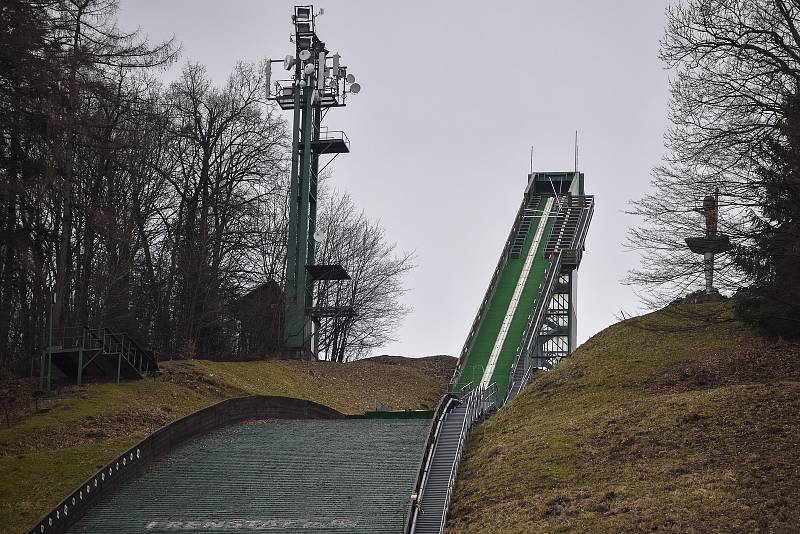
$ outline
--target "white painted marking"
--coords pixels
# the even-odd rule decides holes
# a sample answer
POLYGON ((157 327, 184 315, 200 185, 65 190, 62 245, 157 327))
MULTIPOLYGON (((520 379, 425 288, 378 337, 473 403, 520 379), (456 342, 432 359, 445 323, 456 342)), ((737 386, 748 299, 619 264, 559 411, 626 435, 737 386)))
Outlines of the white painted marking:
POLYGON ((486 387, 490 384, 500 353, 506 338, 512 321, 520 300, 521 294, 524 288, 539 246, 553 203, 553 198, 549 197, 540 217, 539 222, 535 236, 527 255, 526 260, 524 265, 502 324, 481 381, 481 386, 486 387))

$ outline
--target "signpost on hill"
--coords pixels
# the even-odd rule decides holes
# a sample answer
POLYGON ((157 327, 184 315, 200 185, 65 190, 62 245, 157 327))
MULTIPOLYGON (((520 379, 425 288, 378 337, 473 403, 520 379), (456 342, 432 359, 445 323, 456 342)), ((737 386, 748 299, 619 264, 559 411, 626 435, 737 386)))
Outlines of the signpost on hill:
POLYGON ((267 86, 267 97, 277 102, 282 110, 293 110, 292 149, 287 262, 284 293, 284 338, 287 351, 301 358, 307 358, 317 354, 313 336, 321 318, 353 317, 356 313, 352 306, 330 307, 315 307, 313 300, 315 280, 350 280, 349 275, 341 265, 315 265, 315 244, 325 238, 316 229, 318 177, 330 161, 320 169, 320 157, 326 155, 336 156, 349 152, 349 140, 343 131, 330 131, 322 127, 322 120, 330 108, 346 106, 347 95, 357 93, 361 90, 353 74, 348 72, 338 53, 332 53, 316 34, 315 18, 323 12, 315 13, 312 5, 295 6, 293 18, 294 34, 290 39, 295 45, 295 53, 282 60, 268 61, 267 86), (291 79, 271 82, 271 64, 283 63, 283 68, 293 74, 291 79))

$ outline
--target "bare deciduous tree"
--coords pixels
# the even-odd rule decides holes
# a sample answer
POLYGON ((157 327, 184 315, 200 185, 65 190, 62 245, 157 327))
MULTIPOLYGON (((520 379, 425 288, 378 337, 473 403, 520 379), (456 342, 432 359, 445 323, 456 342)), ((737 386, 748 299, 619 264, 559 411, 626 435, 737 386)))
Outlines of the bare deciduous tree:
POLYGON ((323 264, 342 264, 352 279, 344 283, 320 281, 317 285, 316 301, 318 306, 353 306, 358 316, 326 319, 322 321, 319 336, 319 353, 323 359, 341 362, 360 358, 392 340, 392 336, 409 310, 399 301, 405 290, 404 277, 413 267, 413 253, 397 253, 395 245, 389 242, 380 224, 367 218, 363 211, 357 209, 348 194, 333 191, 325 194, 317 227, 324 231, 325 239, 317 253, 317 262, 323 264))
MULTIPOLYGON (((668 21, 660 57, 672 71, 670 119, 673 124, 666 137, 667 157, 653 173, 652 193, 632 203, 632 213, 643 218, 643 223, 630 231, 628 245, 644 252, 642 267, 631 272, 626 282, 646 287, 646 302, 656 307, 684 293, 702 277, 702 258, 689 252, 682 240, 702 233, 702 217, 694 212, 704 195, 720 190, 720 232, 729 235, 735 247, 732 253, 717 258, 717 286, 730 291, 758 281, 755 271, 748 266, 759 253, 757 244, 767 233, 796 225, 800 195, 795 178, 785 175, 777 180, 765 178, 765 171, 774 167, 774 147, 787 147, 792 151, 798 151, 786 129, 790 109, 800 86, 800 33, 797 25, 800 4, 792 0, 688 0, 668 9, 668 21), (795 206, 794 210, 775 210, 775 188, 786 197, 786 206, 795 206)), ((791 255, 791 246, 783 251, 791 255)))

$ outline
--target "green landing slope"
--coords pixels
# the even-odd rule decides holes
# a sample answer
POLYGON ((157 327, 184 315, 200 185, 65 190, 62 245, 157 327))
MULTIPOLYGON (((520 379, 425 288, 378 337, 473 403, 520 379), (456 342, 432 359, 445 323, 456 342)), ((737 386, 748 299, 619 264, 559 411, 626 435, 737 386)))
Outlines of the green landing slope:
POLYGON ((328 420, 258 421, 226 427, 184 443, 147 467, 142 475, 126 482, 99 502, 69 530, 68 534, 99 533, 129 534, 187 532, 210 534, 269 532, 287 534, 364 534, 402 532, 407 502, 413 487, 422 452, 420 445, 425 439, 430 421, 425 419, 391 420, 346 419, 328 420))
MULTIPOLYGON (((481 380, 490 358, 493 349, 536 234, 540 225, 545 225, 534 260, 497 361, 492 379, 497 384, 499 400, 504 398, 509 386, 509 377, 518 347, 522 340, 529 315, 534 308, 540 284, 549 264, 549 260, 544 257, 544 249, 551 230, 553 217, 549 217, 543 220, 538 216, 533 220, 520 256, 516 258, 508 258, 503 266, 495 291, 466 358, 463 363, 463 370, 457 386, 457 390, 470 383, 478 384, 481 380)), ((537 212, 543 210, 549 198, 542 198, 537 207, 537 212)))

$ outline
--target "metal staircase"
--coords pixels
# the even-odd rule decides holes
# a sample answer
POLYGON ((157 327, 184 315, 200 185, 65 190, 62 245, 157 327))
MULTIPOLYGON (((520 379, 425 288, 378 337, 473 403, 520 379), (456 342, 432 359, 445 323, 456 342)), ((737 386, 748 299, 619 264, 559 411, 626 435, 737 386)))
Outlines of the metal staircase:
POLYGON ((561 203, 555 219, 551 233, 545 247, 545 255, 549 256, 558 251, 563 251, 563 265, 577 266, 582 256, 586 234, 593 214, 594 196, 569 196, 561 197, 561 203))
POLYGON ((446 397, 438 410, 433 423, 423 459, 423 463, 412 498, 412 507, 407 519, 405 533, 431 534, 443 532, 455 482, 459 463, 463 452, 466 438, 473 424, 487 415, 495 408, 494 393, 495 389, 491 387, 474 389, 460 400, 450 396, 446 397))
POLYGON ((141 378, 158 371, 158 365, 152 350, 145 349, 126 333, 112 331, 107 328, 91 328, 83 326, 64 329, 53 345, 42 350, 39 359, 39 376, 49 390, 52 377, 52 368, 57 367, 66 377, 75 376, 78 384, 82 383, 84 376, 99 376, 116 377, 117 383, 123 378, 141 378))
POLYGON ((510 255, 513 259, 519 257, 523 249, 529 231, 535 218, 538 205, 542 195, 532 195, 523 207, 516 230, 513 241, 510 248, 510 255))

